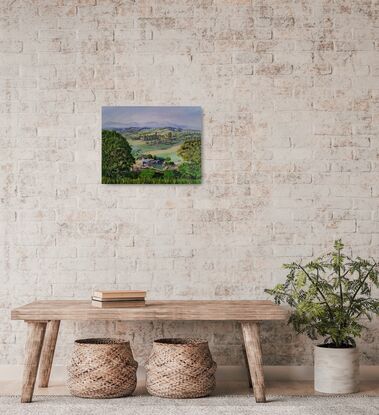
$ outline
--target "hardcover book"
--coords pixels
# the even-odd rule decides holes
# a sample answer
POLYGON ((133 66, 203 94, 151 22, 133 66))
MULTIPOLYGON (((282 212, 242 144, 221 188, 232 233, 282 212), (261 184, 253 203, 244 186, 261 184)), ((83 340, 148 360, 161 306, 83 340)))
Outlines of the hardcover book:
POLYGON ((93 296, 98 298, 102 300, 115 299, 144 299, 146 295, 146 291, 134 290, 115 290, 111 291, 101 290, 98 290, 94 291, 93 296))

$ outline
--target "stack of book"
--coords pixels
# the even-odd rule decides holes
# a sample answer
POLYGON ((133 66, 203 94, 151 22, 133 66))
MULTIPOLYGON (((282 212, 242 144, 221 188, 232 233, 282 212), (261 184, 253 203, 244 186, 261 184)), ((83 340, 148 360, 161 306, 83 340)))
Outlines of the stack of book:
POLYGON ((92 305, 99 308, 118 308, 137 307, 144 306, 145 304, 146 291, 102 291, 94 291, 92 298, 92 305))

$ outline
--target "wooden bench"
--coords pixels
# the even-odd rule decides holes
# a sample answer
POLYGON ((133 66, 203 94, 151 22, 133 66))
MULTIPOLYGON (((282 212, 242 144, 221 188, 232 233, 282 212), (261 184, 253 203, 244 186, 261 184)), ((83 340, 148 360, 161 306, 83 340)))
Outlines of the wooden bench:
POLYGON ((101 309, 91 306, 91 301, 69 300, 46 300, 31 303, 12 310, 11 315, 12 320, 24 320, 28 325, 28 335, 26 344, 25 357, 21 402, 31 402, 37 374, 39 368, 39 387, 48 387, 49 380, 57 338, 61 320, 84 321, 99 320, 140 321, 239 321, 241 325, 250 375, 256 401, 265 402, 265 389, 259 328, 259 321, 276 320, 285 320, 288 312, 270 301, 148 301, 145 307, 108 309, 101 309))

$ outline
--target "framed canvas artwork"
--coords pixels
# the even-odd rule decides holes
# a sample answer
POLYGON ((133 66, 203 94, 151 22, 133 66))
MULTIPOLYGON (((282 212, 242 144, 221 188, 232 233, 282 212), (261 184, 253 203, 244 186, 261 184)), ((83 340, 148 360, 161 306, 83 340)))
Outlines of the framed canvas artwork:
POLYGON ((201 107, 191 106, 107 106, 102 108, 102 184, 201 184, 201 152, 202 130, 202 112, 201 107))

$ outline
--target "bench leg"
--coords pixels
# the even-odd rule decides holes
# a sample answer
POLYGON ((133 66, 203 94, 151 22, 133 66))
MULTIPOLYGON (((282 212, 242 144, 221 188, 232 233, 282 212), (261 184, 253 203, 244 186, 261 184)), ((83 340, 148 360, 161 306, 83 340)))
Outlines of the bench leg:
POLYGON ((24 368, 22 389, 21 398, 21 403, 26 403, 31 402, 33 394, 39 363, 43 343, 46 327, 46 322, 34 322, 28 321, 28 336, 26 344, 24 368))
POLYGON ((248 379, 249 388, 253 388, 252 382, 251 379, 251 375, 247 357, 245 345, 243 344, 242 348, 243 356, 244 361, 246 369, 247 369, 248 379))
POLYGON ((255 322, 242 322, 241 324, 249 368, 256 402, 261 403, 266 402, 265 391, 264 377, 262 359, 262 354, 259 330, 259 323, 255 322))
POLYGON ((60 324, 60 320, 52 320, 47 323, 45 338, 41 354, 39 374, 39 387, 45 388, 48 387, 51 371, 54 355, 60 324))

